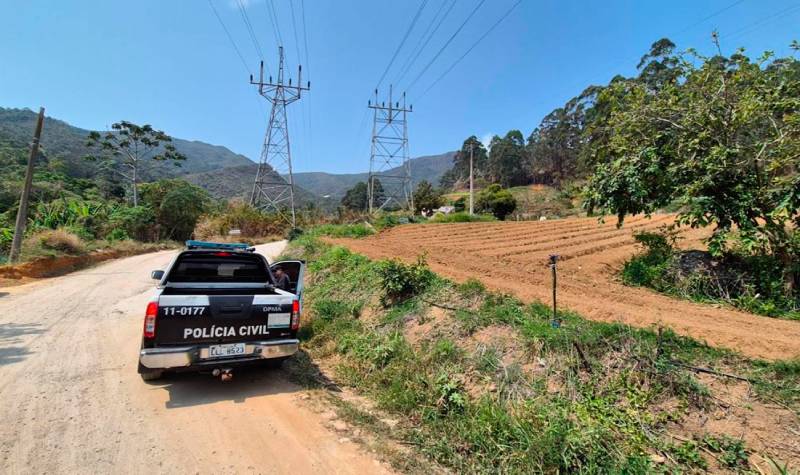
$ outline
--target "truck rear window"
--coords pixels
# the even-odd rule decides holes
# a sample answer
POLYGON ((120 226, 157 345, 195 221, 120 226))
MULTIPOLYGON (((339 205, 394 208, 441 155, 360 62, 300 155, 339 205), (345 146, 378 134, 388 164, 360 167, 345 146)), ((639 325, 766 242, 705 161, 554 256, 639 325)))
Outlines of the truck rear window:
POLYGON ((188 253, 180 256, 168 275, 168 282, 231 282, 254 283, 270 283, 270 276, 263 259, 259 256, 253 255, 232 253, 221 257, 218 253, 188 253))

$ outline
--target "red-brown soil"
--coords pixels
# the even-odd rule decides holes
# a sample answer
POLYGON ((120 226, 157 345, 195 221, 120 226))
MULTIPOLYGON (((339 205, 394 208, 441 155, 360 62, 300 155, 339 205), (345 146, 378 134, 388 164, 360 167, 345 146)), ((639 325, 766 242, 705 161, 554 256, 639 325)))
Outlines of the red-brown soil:
MULTIPOLYGON (((511 293, 526 301, 539 300, 550 303, 552 291, 548 257, 551 253, 560 255, 558 267, 558 298, 560 306, 573 310, 593 320, 623 323, 639 327, 664 326, 712 345, 736 350, 747 356, 772 360, 800 357, 800 322, 763 317, 731 309, 672 298, 643 288, 627 287, 616 277, 624 261, 638 250, 631 234, 638 230, 653 230, 672 221, 672 216, 658 215, 651 218, 639 216, 627 219, 623 227, 618 229, 614 218, 602 224, 592 217, 533 222, 463 223, 400 226, 363 239, 329 239, 333 243, 340 244, 371 258, 397 257, 410 262, 423 253, 434 272, 458 281, 476 277, 491 289, 511 293)), ((705 231, 691 230, 683 234, 682 247, 700 247, 705 231)))

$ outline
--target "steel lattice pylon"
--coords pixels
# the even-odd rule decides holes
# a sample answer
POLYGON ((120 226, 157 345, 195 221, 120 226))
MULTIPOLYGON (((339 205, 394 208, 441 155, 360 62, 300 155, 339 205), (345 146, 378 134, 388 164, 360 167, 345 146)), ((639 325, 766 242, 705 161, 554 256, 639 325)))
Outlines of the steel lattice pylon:
POLYGON ((368 204, 370 213, 391 206, 392 201, 402 208, 413 208, 408 145, 407 114, 412 111, 412 107, 406 107, 405 92, 402 96, 402 102, 393 102, 392 89, 390 85, 388 107, 385 102, 378 103, 378 91, 375 89, 375 103, 368 102, 368 107, 374 110, 373 126, 369 176, 368 181, 368 204), (381 189, 376 188, 376 182, 380 183, 381 189))
POLYGON ((288 85, 284 84, 284 60, 283 47, 279 47, 279 65, 277 81, 273 82, 270 76, 268 82, 263 81, 263 60, 261 64, 259 80, 255 81, 250 76, 250 83, 258 86, 258 93, 271 102, 272 106, 251 198, 251 204, 259 208, 277 212, 291 223, 292 227, 296 226, 294 199, 294 185, 292 169, 291 154, 286 108, 287 105, 300 99, 302 92, 310 89, 310 82, 304 87, 301 82, 302 74, 302 67, 298 66, 298 85, 292 86, 290 78, 288 85), (286 216, 287 208, 291 211, 290 219, 286 216))

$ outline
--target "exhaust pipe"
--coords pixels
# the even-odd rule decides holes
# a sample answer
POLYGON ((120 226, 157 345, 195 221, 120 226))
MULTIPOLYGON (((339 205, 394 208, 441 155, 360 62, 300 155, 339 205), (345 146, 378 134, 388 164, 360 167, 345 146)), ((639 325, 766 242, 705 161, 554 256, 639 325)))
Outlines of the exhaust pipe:
POLYGON ((227 382, 232 380, 233 376, 232 369, 228 368, 221 369, 217 368, 212 371, 212 375, 215 377, 220 377, 222 382, 227 382))

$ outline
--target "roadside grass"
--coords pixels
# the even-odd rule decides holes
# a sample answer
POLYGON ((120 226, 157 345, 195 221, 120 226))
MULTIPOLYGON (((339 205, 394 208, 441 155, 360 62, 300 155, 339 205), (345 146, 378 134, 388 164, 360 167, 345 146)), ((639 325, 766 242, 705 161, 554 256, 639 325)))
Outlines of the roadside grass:
MULTIPOLYGON (((730 351, 716 349, 666 330, 660 332, 586 320, 573 312, 558 312, 561 328, 552 328, 550 307, 540 303, 526 304, 511 296, 489 292, 477 280, 456 284, 427 271, 422 261, 413 266, 391 261, 375 262, 341 247, 328 246, 315 237, 320 234, 308 233, 293 242, 290 252, 310 262, 305 305, 311 320, 304 322, 301 335, 312 358, 333 361, 337 381, 374 401, 378 409, 402 420, 391 432, 392 438, 433 462, 456 472, 556 473, 661 473, 710 469, 751 470, 747 456, 753 452, 737 434, 707 434, 701 437, 674 435, 685 415, 710 410, 715 403, 714 395, 687 367, 717 370, 749 379, 757 398, 780 404, 796 413, 800 407, 800 361, 770 362, 749 360, 730 351), (470 344, 483 330, 507 328, 514 332, 523 351, 511 362, 500 348, 470 344), (426 316, 433 306, 449 314, 446 320, 414 340, 408 337, 409 322, 429 323, 426 316)), ((370 427, 377 424, 368 416, 358 416, 350 422, 370 427)))

